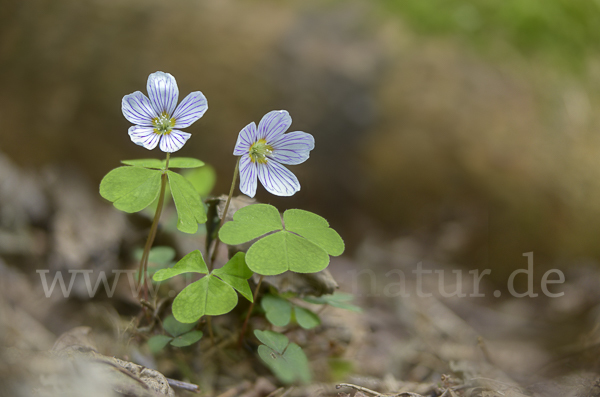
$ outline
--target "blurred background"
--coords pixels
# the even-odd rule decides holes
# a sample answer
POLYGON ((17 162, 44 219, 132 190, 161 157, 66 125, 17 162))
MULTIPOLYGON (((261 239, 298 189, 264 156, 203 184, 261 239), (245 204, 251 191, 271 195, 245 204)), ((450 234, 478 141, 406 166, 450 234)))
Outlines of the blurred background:
MULTIPOLYGON (((502 289, 511 271, 527 266, 523 253, 534 251, 537 281, 547 269, 558 268, 568 272, 567 279, 591 282, 585 289, 574 281, 570 291, 579 298, 561 309, 587 316, 593 305, 579 295, 596 289, 600 251, 600 116, 600 1, 590 0, 353 0, 349 1, 117 0, 1 0, 0 23, 0 151, 9 165, 32 175, 56 165, 75 173, 95 187, 106 173, 124 159, 162 157, 159 151, 150 152, 131 143, 120 107, 122 96, 145 88, 148 74, 160 70, 176 76, 181 97, 200 89, 208 99, 209 111, 187 130, 193 136, 177 155, 197 157, 214 166, 218 175, 214 195, 228 192, 235 161, 232 152, 239 130, 274 109, 288 109, 294 121, 290 130, 308 131, 316 138, 316 147, 307 163, 290 168, 301 180, 302 190, 291 198, 275 198, 259 186, 257 199, 284 208, 303 208, 323 215, 346 240, 348 256, 363 254, 365 268, 370 265, 364 241, 374 241, 410 256, 413 263, 425 258, 467 269, 492 269, 491 285, 502 289)), ((12 191, 27 188, 16 183, 12 191)))
POLYGON ((131 144, 120 108, 122 96, 145 87, 147 75, 160 69, 176 76, 182 97, 198 89, 208 97, 209 112, 189 129, 194 136, 178 154, 200 158, 215 167, 219 178, 214 194, 227 192, 234 164, 232 149, 240 129, 272 109, 288 109, 294 120, 291 129, 313 133, 317 143, 309 162, 292 168, 302 182, 302 191, 290 199, 276 199, 259 188, 258 199, 285 208, 301 207, 321 214, 343 233, 351 249, 371 232, 390 239, 407 233, 438 234, 448 225, 461 232, 462 246, 453 259, 466 267, 494 267, 501 278, 523 263, 522 253, 534 250, 538 265, 600 258, 600 201, 600 121, 595 110, 600 99, 600 32, 596 27, 600 15, 599 2, 584 0, 526 1, 402 0, 301 2, 206 0, 142 1, 4 0, 0 17, 0 150, 19 166, 33 170, 59 163, 81 171, 95 183, 123 159, 163 156, 131 144))

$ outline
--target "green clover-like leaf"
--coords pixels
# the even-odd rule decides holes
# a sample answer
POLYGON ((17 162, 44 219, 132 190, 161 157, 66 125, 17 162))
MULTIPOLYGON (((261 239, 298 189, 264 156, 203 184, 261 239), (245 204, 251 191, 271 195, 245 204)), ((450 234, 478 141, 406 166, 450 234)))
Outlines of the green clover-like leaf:
MULTIPOLYGON (((132 160, 124 160, 120 162, 127 165, 128 165, 154 169, 164 170, 166 164, 166 160, 152 159, 136 159, 132 160)), ((172 158, 169 161, 169 168, 196 168, 204 166, 204 162, 200 160, 192 158, 182 157, 172 158)))
POLYGON ((294 312, 295 318, 297 322, 301 327, 305 329, 309 329, 313 328, 317 326, 321 323, 319 316, 313 312, 309 310, 296 306, 295 305, 294 312))
POLYGON ((258 353, 261 358, 281 382, 288 384, 298 381, 305 383, 309 383, 311 378, 308 360, 301 347, 294 343, 288 343, 288 339, 283 335, 275 333, 271 331, 260 331, 256 330, 254 335, 266 345, 259 346, 258 353), (271 333, 266 339, 267 343, 259 336, 259 332, 266 333, 271 333), (274 338, 280 342, 275 346, 270 343, 274 338), (279 337, 275 338, 272 334, 280 335, 284 338, 279 337), (285 347, 281 348, 284 343, 285 347))
POLYGON ((171 171, 167 171, 171 191, 178 215, 177 228, 183 232, 192 234, 196 233, 199 224, 205 223, 207 219, 204 207, 199 195, 190 183, 181 175, 171 171))
POLYGON ((172 308, 175 318, 182 323, 189 323, 194 322, 204 315, 219 315, 227 313, 235 307, 238 301, 238 297, 233 288, 218 278, 211 274, 191 284, 182 290, 174 300, 172 308))
POLYGON ((163 169, 164 165, 164 161, 159 159, 135 159, 131 160, 122 160, 121 163, 127 165, 140 167, 154 169, 163 169))
POLYGON ((237 252, 222 268, 215 269, 212 273, 226 283, 239 292, 243 296, 251 302, 253 301, 253 295, 247 280, 251 277, 253 273, 246 264, 245 259, 245 254, 241 252, 237 252))
POLYGON ((226 244, 233 245, 242 244, 274 231, 283 229, 281 218, 277 209, 271 205, 263 204, 253 204, 236 211, 233 217, 233 222, 228 222, 223 225, 219 232, 219 236, 222 242, 226 244))
POLYGON ((304 298, 304 300, 310 303, 317 304, 327 304, 331 306, 348 310, 355 312, 362 312, 361 308, 348 302, 355 298, 352 294, 337 292, 335 294, 329 295, 324 295, 320 297, 315 297, 309 296, 304 298))
POLYGON ((184 273, 192 272, 204 274, 208 274, 208 269, 200 251, 196 250, 188 254, 178 262, 171 268, 166 269, 162 269, 156 272, 153 277, 153 281, 162 281, 184 273))
POLYGON ((292 314, 292 306, 289 301, 278 296, 267 294, 262 297, 261 302, 261 306, 265 312, 267 320, 273 325, 281 327, 286 326, 290 322, 292 314))
POLYGON ((163 329, 167 332, 174 337, 177 337, 190 331, 195 327, 196 323, 182 323, 176 320, 174 316, 170 315, 170 316, 166 317, 163 323, 163 329))
POLYGON ((131 213, 140 211, 150 205, 160 193, 161 179, 162 173, 157 170, 153 170, 140 167, 124 166, 111 170, 102 180, 100 186, 100 193, 102 197, 112 202, 116 208, 125 212, 131 213))
POLYGON ((255 330, 254 333, 258 340, 270 348, 279 353, 282 354, 289 343, 289 339, 285 335, 272 331, 267 331, 255 330))
POLYGON ((263 275, 277 275, 289 270, 298 273, 311 273, 320 271, 326 268, 329 263, 329 257, 326 251, 320 247, 306 239, 286 231, 280 231, 259 240, 251 246, 246 255, 246 262, 249 268, 256 273, 263 275))
POLYGON ((173 338, 170 337, 165 335, 153 335, 148 341, 148 346, 151 352, 155 354, 157 353, 165 347, 173 338))
POLYGON ((330 228, 328 222, 323 218, 311 212, 298 209, 292 209, 285 211, 284 216, 285 230, 296 233, 324 249, 330 256, 338 256, 343 253, 345 246, 343 240, 336 231, 330 228))
MULTIPOLYGON (((198 159, 186 157, 173 157, 175 158, 170 158, 169 163, 169 168, 195 168, 202 167, 206 164, 204 162, 198 159)), ((164 167, 165 160, 163 160, 163 165, 164 167)))
POLYGON ((170 344, 177 347, 183 347, 188 346, 197 342, 203 337, 203 331, 195 330, 184 334, 173 339, 170 344))

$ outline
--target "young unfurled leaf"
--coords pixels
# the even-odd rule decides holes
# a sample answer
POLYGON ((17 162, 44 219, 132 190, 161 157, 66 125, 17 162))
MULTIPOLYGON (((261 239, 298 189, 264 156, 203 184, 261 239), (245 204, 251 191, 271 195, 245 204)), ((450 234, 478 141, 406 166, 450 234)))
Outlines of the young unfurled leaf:
POLYGON ((218 278, 211 274, 206 276, 183 289, 174 300, 172 308, 175 318, 179 321, 185 323, 195 322, 204 315, 219 315, 227 313, 235 307, 238 301, 238 297, 233 288, 218 278))
POLYGON ((170 344, 177 347, 183 347, 188 346, 200 340, 203 336, 203 332, 198 330, 188 332, 173 339, 170 344))
POLYGON ((298 209, 292 209, 285 211, 284 216, 285 230, 296 233, 322 248, 331 256, 338 256, 343 253, 345 246, 343 241, 337 232, 329 227, 328 223, 324 218, 310 212, 298 209))
POLYGON ((196 323, 182 323, 176 320, 174 316, 167 316, 163 322, 163 329, 167 332, 174 337, 177 337, 190 331, 195 327, 196 323))
POLYGON ((157 353, 165 347, 173 338, 170 337, 165 335, 153 335, 148 341, 148 346, 151 352, 155 354, 157 353))
MULTIPOLYGON (((120 161, 124 164, 134 166, 142 167, 146 168, 164 170, 166 164, 166 160, 152 159, 135 159, 133 160, 126 160, 120 161)), ((169 168, 193 168, 202 167, 205 163, 197 159, 191 158, 181 157, 179 158, 171 158, 169 161, 169 168)))
POLYGON ((304 383, 309 383, 311 378, 308 360, 301 347, 294 343, 289 343, 288 338, 283 335, 270 331, 263 331, 255 330, 255 335, 264 345, 259 346, 258 353, 261 358, 281 382, 288 384, 298 381, 304 383))
POLYGON ((140 167, 124 166, 110 171, 102 180, 100 186, 100 193, 102 197, 112 202, 116 208, 125 212, 131 213, 140 211, 150 205, 160 193, 161 179, 162 171, 148 169, 140 167))
POLYGON ((199 224, 205 223, 207 219, 204 207, 199 195, 190 183, 181 175, 171 171, 167 171, 171 191, 178 215, 177 227, 180 231, 191 234, 196 233, 199 224))
POLYGON ((208 269, 200 251, 196 250, 188 254, 178 262, 172 268, 162 269, 156 272, 153 277, 153 281, 163 281, 172 277, 185 273, 192 272, 204 274, 208 274, 208 269))
POLYGON ((236 290, 243 296, 251 302, 253 301, 253 296, 247 280, 251 277, 253 273, 247 266, 245 262, 245 254, 241 252, 238 252, 221 268, 213 270, 213 274, 236 290))
POLYGON ((251 246, 246 255, 246 262, 251 271, 263 275, 277 275, 289 270, 298 273, 313 273, 325 269, 329 263, 329 255, 340 255, 344 250, 344 244, 340 236, 332 229, 324 218, 303 210, 289 210, 284 213, 284 226, 275 207, 264 204, 253 204, 240 209, 234 214, 233 221, 225 223, 220 231, 219 236, 224 243, 234 245, 245 243, 268 233, 275 232, 260 239, 251 246))
POLYGON ((242 244, 264 235, 270 232, 283 229, 281 219, 278 211, 275 207, 265 204, 253 204, 245 207, 237 211, 233 217, 233 222, 229 222, 225 223, 219 232, 219 236, 222 242, 226 244, 233 245, 242 244))
POLYGON ((267 320, 273 325, 281 327, 286 326, 291 321, 292 306, 289 301, 278 296, 267 294, 262 297, 261 302, 261 306, 265 312, 267 320))
POLYGON ((301 327, 305 329, 309 329, 313 328, 317 326, 321 323, 318 315, 311 311, 294 305, 294 312, 295 318, 297 322, 301 327))
POLYGON ((250 269, 259 274, 264 275, 278 275, 288 270, 299 273, 312 273, 320 271, 326 268, 329 263, 329 257, 326 251, 306 239, 286 231, 281 231, 263 238, 259 240, 251 246, 246 255, 246 260, 250 269))
POLYGON ((205 166, 184 172, 183 175, 192 185, 201 197, 205 197, 210 194, 216 182, 216 172, 213 167, 209 165, 205 165, 205 166))
POLYGON ((315 297, 311 296, 305 297, 304 300, 310 303, 317 304, 327 304, 331 306, 348 310, 356 312, 362 312, 361 308, 348 302, 355 298, 352 294, 337 292, 335 294, 329 295, 323 295, 319 297, 315 297))

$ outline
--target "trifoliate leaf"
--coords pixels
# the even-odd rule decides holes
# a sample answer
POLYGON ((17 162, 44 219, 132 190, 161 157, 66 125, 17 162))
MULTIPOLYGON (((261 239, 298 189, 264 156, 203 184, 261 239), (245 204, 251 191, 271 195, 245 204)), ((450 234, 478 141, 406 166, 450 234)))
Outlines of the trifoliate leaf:
MULTIPOLYGON (((127 165, 128 165, 154 169, 164 169, 166 166, 166 160, 152 159, 136 159, 132 160, 124 160, 120 162, 127 165)), ((171 158, 169 161, 169 168, 193 168, 202 167, 205 163, 197 159, 184 157, 180 157, 178 158, 171 158)))
POLYGON ((122 160, 121 163, 124 164, 132 166, 136 166, 145 168, 158 169, 163 169, 164 165, 164 160, 156 159, 136 159, 132 160, 122 160))
POLYGON ((278 211, 275 207, 265 204, 253 204, 240 209, 234 214, 232 222, 225 223, 219 232, 219 236, 222 242, 231 245, 243 244, 270 232, 283 229, 281 219, 278 211))
POLYGON ((147 343, 149 348, 151 352, 155 354, 157 353, 165 347, 173 338, 170 337, 165 335, 155 335, 150 338, 147 343))
POLYGON ((247 280, 251 277, 253 273, 247 266, 244 259, 245 254, 241 252, 237 252, 222 268, 215 269, 212 273, 226 283, 236 290, 252 303, 253 299, 253 295, 247 280))
POLYGON ((289 384, 298 381, 305 383, 310 383, 310 370, 307 357, 302 350, 297 344, 293 343, 288 344, 288 339, 283 335, 270 331, 260 331, 256 330, 255 334, 259 340, 265 344, 258 347, 258 354, 265 363, 278 378, 281 382, 289 384))
MULTIPOLYGON (((178 157, 169 159, 169 168, 196 168, 204 166, 206 164, 202 161, 194 158, 182 157, 178 157)), ((163 167, 166 165, 163 159, 163 167)))
POLYGON ((174 337, 176 337, 186 333, 190 331, 195 327, 195 323, 182 323, 176 320, 174 316, 170 315, 171 316, 166 317, 163 323, 163 329, 167 332, 174 337))
POLYGON ((188 171, 182 174, 192 185, 201 197, 205 197, 210 194, 216 182, 216 173, 213 167, 209 165, 205 165, 205 166, 188 171))
POLYGON ((321 323, 318 315, 311 311, 297 306, 295 306, 294 309, 295 318, 297 322, 301 327, 305 329, 309 329, 313 328, 317 326, 321 323))
POLYGON ((183 323, 189 323, 194 322, 204 315, 219 315, 227 313, 235 307, 238 301, 237 295, 231 287, 218 278, 211 275, 209 275, 185 287, 174 300, 172 307, 173 313, 176 319, 183 323))
POLYGON ((177 227, 180 231, 191 234, 196 233, 199 224, 205 223, 207 219, 204 207, 199 195, 190 183, 181 175, 171 171, 167 171, 171 191, 175 204, 178 215, 177 227))
POLYGON ((330 228, 328 222, 320 216, 310 212, 298 209, 291 209, 284 212, 284 219, 285 229, 298 234, 324 249, 330 256, 338 256, 342 254, 345 248, 343 240, 336 231, 330 228))
POLYGON ((196 330, 184 334, 173 339, 170 344, 177 347, 183 347, 188 346, 199 341, 203 335, 203 331, 196 330))
POLYGON ((263 238, 259 240, 251 246, 246 255, 246 262, 249 268, 256 273, 263 275, 277 275, 289 270, 298 273, 312 273, 320 271, 326 268, 329 263, 329 257, 326 251, 308 240, 286 231, 281 231, 263 238))
POLYGON ((330 295, 323 295, 320 297, 314 297, 310 296, 303 299, 309 303, 318 304, 327 304, 331 306, 348 310, 356 312, 362 312, 361 308, 348 302, 355 298, 352 294, 335 292, 337 293, 330 295))
POLYGON ((292 307, 289 301, 278 296, 267 294, 261 300, 261 306, 265 311, 266 318, 273 325, 281 327, 286 326, 291 321, 292 307))
POLYGON ((160 193, 162 171, 156 170, 152 170, 140 167, 124 166, 115 169, 109 172, 102 180, 100 186, 100 193, 102 197, 112 202, 117 209, 130 213, 140 211, 150 205, 160 193))
POLYGON ((181 274, 191 272, 206 274, 208 273, 208 269, 200 251, 196 250, 188 254, 178 262, 171 268, 166 269, 162 269, 156 272, 153 277, 153 281, 162 281, 181 274))
POLYGON ((285 335, 272 331, 267 331, 255 330, 254 333, 258 340, 276 352, 282 354, 289 343, 289 339, 285 335))

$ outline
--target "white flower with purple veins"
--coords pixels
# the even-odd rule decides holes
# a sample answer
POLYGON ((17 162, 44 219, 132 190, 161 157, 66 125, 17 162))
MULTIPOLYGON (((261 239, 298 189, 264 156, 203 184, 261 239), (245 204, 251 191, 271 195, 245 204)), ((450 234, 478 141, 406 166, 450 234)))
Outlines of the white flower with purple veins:
POLYGON ((137 91, 124 97, 122 101, 122 112, 126 119, 135 125, 129 128, 129 134, 133 142, 149 150, 153 149, 160 143, 160 149, 164 152, 175 152, 182 148, 186 141, 190 138, 191 134, 178 130, 187 127, 203 116, 208 108, 206 98, 200 91, 192 92, 176 107, 179 93, 175 78, 171 74, 158 71, 150 75, 147 84, 147 89, 150 99, 141 92, 137 91))
POLYGON ((292 121, 287 111, 281 110, 268 112, 262 119, 257 128, 254 122, 247 125, 239 134, 233 154, 240 157, 240 191, 250 197, 254 197, 257 187, 257 177, 265 188, 272 194, 280 196, 291 196, 300 190, 300 184, 295 175, 281 164, 294 165, 302 163, 309 158, 309 153, 314 147, 314 137, 308 133, 297 131, 283 134, 291 126, 292 121))

